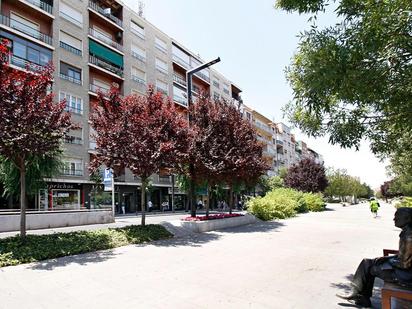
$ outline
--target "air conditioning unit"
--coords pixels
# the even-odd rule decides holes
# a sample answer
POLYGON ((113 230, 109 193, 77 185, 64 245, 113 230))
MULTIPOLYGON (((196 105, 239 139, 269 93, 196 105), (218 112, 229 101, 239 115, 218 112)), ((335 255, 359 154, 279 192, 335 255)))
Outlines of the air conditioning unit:
POLYGON ((106 15, 110 15, 111 13, 111 8, 105 8, 103 11, 104 14, 106 15))

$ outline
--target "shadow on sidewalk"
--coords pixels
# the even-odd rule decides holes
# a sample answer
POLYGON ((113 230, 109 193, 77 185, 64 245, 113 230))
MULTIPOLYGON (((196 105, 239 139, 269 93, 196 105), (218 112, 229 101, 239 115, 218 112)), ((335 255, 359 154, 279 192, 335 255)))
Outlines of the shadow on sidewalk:
MULTIPOLYGON (((221 236, 213 232, 206 233, 194 233, 180 237, 175 237, 167 240, 163 240, 157 241, 150 243, 150 245, 161 247, 178 247, 182 246, 201 247, 202 245, 212 241, 219 240, 221 236)), ((143 244, 137 246, 143 246, 143 244)))
POLYGON ((285 226, 285 224, 281 222, 273 221, 258 221, 258 222, 251 224, 241 226, 237 227, 233 227, 220 230, 221 232, 228 233, 261 233, 274 231, 279 228, 285 226))
POLYGON ((72 264, 76 264, 80 265, 85 266, 92 263, 97 263, 105 261, 114 258, 119 255, 119 253, 115 253, 113 249, 106 250, 93 252, 76 255, 67 256, 54 259, 37 262, 34 264, 27 266, 28 269, 35 270, 46 270, 50 271, 60 267, 64 267, 72 264))

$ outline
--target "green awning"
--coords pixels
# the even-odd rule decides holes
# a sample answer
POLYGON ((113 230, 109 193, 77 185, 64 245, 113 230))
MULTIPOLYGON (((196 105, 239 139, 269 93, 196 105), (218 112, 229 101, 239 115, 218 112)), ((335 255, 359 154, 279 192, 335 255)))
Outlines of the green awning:
POLYGON ((90 54, 107 61, 121 68, 123 68, 123 56, 90 39, 89 40, 89 52, 90 54))

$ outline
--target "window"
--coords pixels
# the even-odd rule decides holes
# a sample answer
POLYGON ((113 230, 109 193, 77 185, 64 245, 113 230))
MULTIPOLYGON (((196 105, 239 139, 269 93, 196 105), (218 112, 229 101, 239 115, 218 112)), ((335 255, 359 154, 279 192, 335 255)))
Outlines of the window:
POLYGON ((17 29, 33 37, 40 39, 40 31, 39 33, 40 26, 37 24, 21 16, 11 12, 10 15, 10 27, 13 28, 17 29))
POLYGON ((187 106, 187 98, 185 98, 186 91, 174 85, 173 88, 173 100, 179 104, 184 105, 182 106, 187 106))
POLYGON ((220 94, 216 92, 214 92, 213 95, 214 100, 219 100, 220 98, 220 94))
POLYGON ((162 81, 158 80, 156 80, 156 85, 157 91, 161 92, 167 95, 168 93, 168 84, 162 81))
POLYGON ((80 40, 66 33, 67 32, 60 31, 60 47, 61 47, 75 54, 80 55, 82 54, 82 40, 80 40))
POLYGON ((26 53, 26 45, 24 45, 18 42, 14 42, 13 45, 13 54, 18 57, 21 58, 25 59, 27 58, 26 53))
POLYGON ((83 112, 83 102, 82 98, 75 96, 72 95, 63 91, 61 91, 60 94, 60 101, 64 99, 66 99, 66 110, 70 112, 78 114, 82 114, 83 112))
POLYGON ((145 72, 137 68, 133 67, 132 66, 131 79, 140 84, 145 84, 146 76, 145 72))
POLYGON ((60 62, 60 76, 61 78, 69 81, 74 83, 81 84, 82 77, 81 76, 81 69, 74 67, 66 63, 62 62, 60 62))
POLYGON ((60 1, 59 6, 59 15, 65 19, 78 26, 81 27, 83 26, 83 16, 81 12, 64 3, 60 1))
POLYGON ((166 42, 162 40, 157 37, 155 37, 155 47, 164 53, 167 53, 167 44, 166 42))
POLYGON ((36 63, 40 63, 40 53, 39 51, 29 47, 27 50, 27 59, 31 62, 36 63))
POLYGON ((144 62, 146 61, 146 51, 139 47, 133 44, 132 44, 131 48, 131 52, 132 56, 141 61, 144 62))
MULTIPOLYGON (((14 58, 15 57, 29 61, 37 64, 44 65, 51 61, 51 52, 46 53, 42 48, 34 44, 22 40, 20 41, 14 40, 12 48, 14 58)), ((14 61, 13 64, 17 64, 14 61)))
POLYGON ((137 22, 131 21, 131 31, 139 37, 143 39, 145 38, 145 32, 144 28, 136 23, 137 22))
POLYGON ((223 84, 223 92, 228 95, 230 94, 229 87, 229 85, 225 84, 223 84))
POLYGON ((219 81, 217 80, 213 80, 213 86, 219 89, 220 87, 219 81))
POLYGON ((96 38, 101 40, 105 42, 108 41, 112 41, 112 35, 99 28, 93 25, 94 35, 96 38))
POLYGON ((174 45, 173 44, 172 49, 173 57, 174 61, 178 63, 182 66, 188 69, 190 61, 190 56, 182 50, 176 46, 174 45))
POLYGON ((156 69, 162 73, 167 74, 168 74, 168 66, 166 62, 158 58, 156 58, 155 61, 156 65, 156 69))
POLYGON ((78 176, 82 176, 83 174, 83 165, 82 160, 78 159, 64 159, 63 162, 63 174, 65 175, 78 176))
POLYGON ((81 73, 80 71, 73 68, 69 68, 68 71, 68 76, 74 79, 80 80, 81 78, 81 73))

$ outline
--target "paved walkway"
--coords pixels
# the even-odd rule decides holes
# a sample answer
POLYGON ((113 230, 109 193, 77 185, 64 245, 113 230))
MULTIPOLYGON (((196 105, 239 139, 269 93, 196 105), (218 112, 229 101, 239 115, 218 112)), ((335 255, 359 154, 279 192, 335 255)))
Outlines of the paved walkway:
MULTIPOLYGON (((0 269, 0 309, 29 308, 173 308, 271 308, 323 309, 344 308, 339 305, 335 293, 348 289, 348 279, 362 258, 382 255, 382 248, 397 248, 399 230, 394 227, 392 221, 394 208, 388 205, 382 205, 378 219, 372 218, 367 204, 344 207, 338 205, 332 206, 330 211, 305 214, 292 219, 257 224, 136 246, 128 246, 117 249, 0 269)), ((374 308, 380 308, 375 299, 374 308)))

